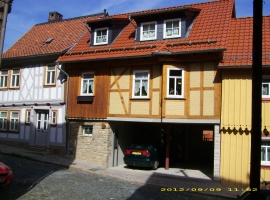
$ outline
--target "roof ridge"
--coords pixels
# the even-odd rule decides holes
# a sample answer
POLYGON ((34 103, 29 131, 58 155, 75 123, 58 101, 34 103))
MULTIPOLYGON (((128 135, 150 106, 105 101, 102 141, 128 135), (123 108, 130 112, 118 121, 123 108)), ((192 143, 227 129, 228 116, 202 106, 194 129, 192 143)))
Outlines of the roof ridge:
POLYGON ((155 8, 146 10, 142 10, 131 12, 121 13, 117 14, 109 15, 111 17, 119 15, 126 15, 135 14, 139 13, 138 14, 142 13, 155 12, 165 10, 169 10, 176 9, 184 7, 190 7, 199 5, 203 4, 218 3, 216 2, 227 1, 233 1, 231 0, 214 0, 210 1, 208 0, 207 2, 207 0, 204 2, 190 4, 178 5, 166 7, 155 8))
POLYGON ((98 16, 100 15, 104 15, 104 13, 97 13, 95 14, 94 14, 82 16, 70 18, 59 20, 52 21, 39 23, 35 25, 34 26, 46 24, 56 23, 60 23, 60 22, 73 20, 85 18, 98 16))

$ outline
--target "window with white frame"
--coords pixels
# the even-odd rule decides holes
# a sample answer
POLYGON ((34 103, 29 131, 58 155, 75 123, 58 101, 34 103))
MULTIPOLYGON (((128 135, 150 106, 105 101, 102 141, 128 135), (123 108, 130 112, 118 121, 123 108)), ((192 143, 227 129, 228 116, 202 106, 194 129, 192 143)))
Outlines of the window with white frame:
POLYGON ((57 111, 52 111, 51 118, 51 125, 56 125, 57 123, 57 111))
POLYGON ((139 98, 142 97, 148 97, 149 89, 149 71, 134 71, 133 78, 133 97, 139 98))
POLYGON ((31 110, 26 110, 25 121, 26 124, 30 124, 30 120, 31 110))
POLYGON ((153 40, 157 39, 157 22, 152 22, 150 23, 142 23, 141 26, 141 37, 140 35, 141 40, 153 40))
POLYGON ((91 125, 87 125, 82 127, 83 129, 83 135, 86 136, 92 136, 93 132, 93 126, 91 125))
POLYGON ((13 88, 17 88, 19 87, 20 75, 20 69, 13 69, 11 73, 11 83, 10 87, 13 88))
POLYGON ((46 66, 46 73, 45 71, 46 76, 45 81, 45 85, 55 85, 55 83, 56 69, 55 65, 48 65, 50 66, 46 66))
POLYGON ((263 77, 262 80, 262 98, 270 98, 270 77, 263 77))
POLYGON ((263 164, 270 165, 270 140, 262 140, 261 145, 261 164, 263 164))
POLYGON ((0 130, 7 130, 7 124, 8 112, 6 111, 0 111, 0 130))
POLYGON ((170 68, 169 70, 168 68, 168 73, 167 90, 167 96, 170 97, 183 98, 184 80, 184 73, 183 69, 177 68, 170 68))
POLYGON ((168 20, 164 21, 164 38, 170 38, 181 37, 181 20, 179 19, 175 19, 171 20, 168 20))
POLYGON ((86 72, 88 73, 84 73, 82 74, 81 83, 81 95, 93 95, 94 89, 94 73, 90 72, 86 72))
POLYGON ((107 27, 105 28, 95 29, 94 36, 94 45, 97 45, 108 44, 108 29, 107 27))
POLYGON ((0 88, 7 88, 8 80, 8 70, 4 70, 6 71, 0 71, 0 88))
POLYGON ((9 130, 12 131, 18 131, 19 129, 19 112, 17 111, 11 111, 10 114, 10 123, 9 130))

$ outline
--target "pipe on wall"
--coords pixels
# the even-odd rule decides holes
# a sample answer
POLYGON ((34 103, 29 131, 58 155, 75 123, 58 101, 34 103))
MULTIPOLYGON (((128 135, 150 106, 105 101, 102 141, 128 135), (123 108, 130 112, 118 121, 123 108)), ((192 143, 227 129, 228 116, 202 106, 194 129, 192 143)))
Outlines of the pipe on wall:
POLYGON ((65 120, 68 124, 68 133, 67 144, 67 148, 66 153, 69 158, 70 156, 70 122, 67 117, 67 113, 68 101, 68 92, 69 80, 69 76, 62 68, 62 64, 57 63, 57 68, 63 73, 67 76, 66 91, 65 102, 66 100, 65 113, 65 120))

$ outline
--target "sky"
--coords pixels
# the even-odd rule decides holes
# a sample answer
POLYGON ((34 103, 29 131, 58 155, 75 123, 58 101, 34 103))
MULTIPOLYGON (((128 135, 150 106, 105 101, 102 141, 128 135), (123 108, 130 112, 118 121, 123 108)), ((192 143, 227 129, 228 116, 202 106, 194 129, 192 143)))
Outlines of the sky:
MULTIPOLYGON (((12 9, 11 13, 8 15, 7 20, 5 37, 3 50, 4 52, 25 34, 29 30, 36 24, 43 23, 48 21, 49 12, 56 11, 63 15, 63 19, 65 19, 98 13, 102 13, 106 9, 109 15, 144 10, 189 4, 213 1, 211 0, 137 0, 100 0, 96 1, 90 0, 13 0, 12 9)), ((253 0, 235 0, 236 12, 237 17, 253 17, 253 0)), ((263 9, 263 15, 270 15, 270 0, 264 0, 263 9)))

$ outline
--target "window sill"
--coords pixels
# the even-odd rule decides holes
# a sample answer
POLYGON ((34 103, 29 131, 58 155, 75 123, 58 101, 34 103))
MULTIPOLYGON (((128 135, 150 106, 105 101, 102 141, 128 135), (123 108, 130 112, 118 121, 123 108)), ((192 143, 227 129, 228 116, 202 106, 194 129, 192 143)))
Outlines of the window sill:
POLYGON ((56 87, 56 84, 52 84, 54 85, 43 85, 44 88, 47 88, 56 87))
POLYGON ((182 98, 181 96, 181 98, 175 97, 166 97, 163 99, 168 100, 186 100, 186 98, 182 98))
POLYGON ((164 40, 168 39, 172 39, 181 38, 181 36, 172 36, 170 37, 163 37, 163 39, 166 39, 164 40))
POLYGON ((151 38, 147 39, 143 39, 139 40, 142 42, 147 41, 153 41, 158 39, 155 38, 151 38))
POLYGON ((270 98, 262 98, 262 102, 270 102, 270 98))
POLYGON ((94 100, 94 96, 77 96, 77 101, 93 101, 94 100))
POLYGON ((8 89, 13 90, 19 90, 21 88, 17 87, 11 87, 8 89))
POLYGON ((130 98, 130 100, 151 100, 151 98, 145 97, 146 98, 142 97, 140 98, 132 97, 134 98, 130 98))
POLYGON ((94 43, 94 46, 107 45, 108 45, 107 41, 106 43, 94 43))
POLYGON ((92 135, 81 135, 84 137, 92 137, 94 135, 90 134, 92 135))
POLYGON ((270 164, 261 164, 261 169, 263 169, 270 170, 270 164))

